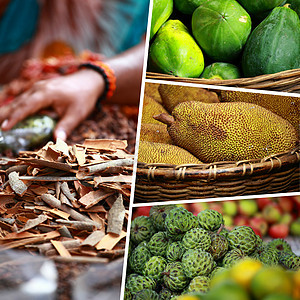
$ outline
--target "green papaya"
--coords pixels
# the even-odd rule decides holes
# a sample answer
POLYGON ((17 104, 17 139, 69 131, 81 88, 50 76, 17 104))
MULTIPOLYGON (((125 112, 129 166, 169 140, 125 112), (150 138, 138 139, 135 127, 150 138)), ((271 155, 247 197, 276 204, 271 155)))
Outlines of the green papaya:
POLYGON ((240 71, 239 71, 238 67, 232 64, 228 63, 218 62, 216 62, 206 67, 201 75, 201 78, 210 79, 219 79, 223 80, 230 79, 236 79, 241 77, 240 71))
POLYGON ((152 38, 156 33, 164 22, 168 20, 173 11, 173 0, 153 0, 153 4, 151 20, 150 33, 150 41, 152 38))
POLYGON ((262 21, 252 32, 245 46, 242 58, 242 69, 245 77, 250 77, 265 74, 271 74, 286 70, 300 68, 300 21, 296 11, 284 6, 274 8, 267 18, 262 21))
POLYGON ((56 123, 54 119, 45 115, 38 115, 29 117, 25 120, 20 122, 9 131, 0 131, 0 152, 9 149, 16 153, 20 151, 29 150, 35 147, 40 145, 44 142, 48 141, 51 137, 56 123))
POLYGON ((230 62, 237 58, 244 46, 251 31, 251 18, 245 9, 235 0, 207 0, 195 10, 192 16, 192 31, 193 35, 200 46, 207 55, 216 61, 230 62))
POLYGON ((261 14, 267 12, 278 6, 280 6, 283 2, 283 0, 241 0, 237 0, 245 9, 249 14, 254 14, 252 15, 261 14))
POLYGON ((191 15, 197 7, 201 5, 203 2, 203 0, 174 0, 174 4, 176 9, 184 14, 186 14, 191 15))
POLYGON ((169 20, 164 23, 157 33, 156 37, 150 47, 149 54, 149 59, 150 69, 162 73, 170 74, 175 76, 196 78, 200 76, 204 68, 204 59, 202 51, 188 31, 187 27, 179 20, 169 20))

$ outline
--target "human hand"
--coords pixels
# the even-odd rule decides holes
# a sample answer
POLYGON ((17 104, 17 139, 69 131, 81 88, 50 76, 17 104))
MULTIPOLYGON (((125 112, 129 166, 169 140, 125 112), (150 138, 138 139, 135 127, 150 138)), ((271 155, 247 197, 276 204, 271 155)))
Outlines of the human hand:
POLYGON ((61 77, 53 78, 36 82, 33 87, 16 98, 10 103, 5 106, 1 107, 0 116, 1 130, 9 130, 20 121, 44 108, 52 107, 57 114, 59 115, 60 119, 54 131, 54 138, 60 138, 64 141, 75 127, 81 123, 93 110, 97 100, 104 90, 105 83, 103 78, 95 71, 88 69, 82 69, 75 73, 61 77))

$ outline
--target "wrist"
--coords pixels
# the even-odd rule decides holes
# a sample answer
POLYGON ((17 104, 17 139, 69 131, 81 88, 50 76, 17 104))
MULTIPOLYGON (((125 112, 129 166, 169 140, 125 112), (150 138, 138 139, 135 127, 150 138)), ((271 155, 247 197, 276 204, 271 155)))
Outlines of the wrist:
POLYGON ((79 69, 86 69, 92 71, 93 71, 94 74, 99 73, 97 74, 102 80, 102 85, 104 81, 104 89, 103 89, 101 94, 99 94, 97 102, 97 106, 99 109, 102 100, 108 99, 112 97, 116 88, 116 78, 113 70, 106 64, 100 61, 92 61, 94 62, 89 62, 83 63, 79 65, 79 69))

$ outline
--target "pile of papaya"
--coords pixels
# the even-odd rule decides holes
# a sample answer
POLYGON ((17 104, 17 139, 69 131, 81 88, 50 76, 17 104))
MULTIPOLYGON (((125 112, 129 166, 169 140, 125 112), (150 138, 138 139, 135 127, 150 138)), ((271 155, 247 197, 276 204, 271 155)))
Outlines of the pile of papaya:
POLYGON ((168 74, 175 76, 191 78, 224 79, 232 79, 277 73, 282 71, 300 68, 300 0, 191 0, 154 0, 153 4, 150 31, 150 40, 147 71, 168 74))

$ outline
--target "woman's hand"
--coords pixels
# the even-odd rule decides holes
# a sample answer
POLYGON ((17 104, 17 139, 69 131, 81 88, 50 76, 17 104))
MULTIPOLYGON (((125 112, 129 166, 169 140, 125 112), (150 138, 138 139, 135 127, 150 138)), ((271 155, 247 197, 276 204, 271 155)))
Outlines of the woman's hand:
POLYGON ((41 81, 35 83, 31 89, 25 92, 16 98, 9 104, 1 108, 0 113, 0 122, 2 130, 9 130, 20 121, 44 108, 52 107, 57 114, 59 115, 60 119, 54 131, 54 138, 60 138, 64 140, 80 122, 87 118, 94 108, 97 100, 104 90, 105 83, 103 77, 93 70, 87 69, 83 69, 73 74, 41 81))

